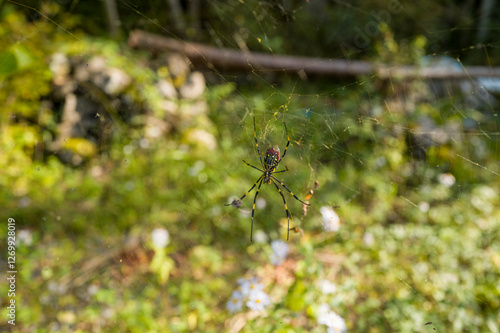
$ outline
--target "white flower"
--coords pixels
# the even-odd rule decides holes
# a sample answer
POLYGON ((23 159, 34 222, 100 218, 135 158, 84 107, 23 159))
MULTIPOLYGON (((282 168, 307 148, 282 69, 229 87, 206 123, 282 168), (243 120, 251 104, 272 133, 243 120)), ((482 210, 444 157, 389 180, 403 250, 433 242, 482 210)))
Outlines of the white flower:
POLYGON ((241 286, 242 286, 249 283, 255 283, 259 280, 258 279, 257 277, 253 277, 251 278, 239 278, 237 281, 237 283, 241 286))
POLYGON ((20 241, 28 246, 30 246, 33 242, 33 235, 31 231, 29 230, 20 230, 18 234, 18 238, 20 241))
POLYGON ((243 301, 243 296, 241 292, 237 291, 233 291, 233 292, 230 299, 229 300, 226 304, 227 309, 232 313, 236 313, 234 312, 239 311, 242 309, 243 301))
POLYGON ((263 291, 264 286, 257 282, 259 278, 253 277, 248 279, 244 278, 238 278, 239 290, 233 292, 230 298, 226 304, 228 310, 233 313, 242 309, 244 303, 250 310, 263 311, 266 306, 270 304, 269 296, 263 291))
POLYGON ((336 290, 336 285, 328 280, 324 279, 319 281, 318 282, 318 286, 322 293, 325 294, 331 294, 335 292, 336 290))
POLYGON ((340 333, 346 331, 346 328, 345 323, 341 317, 339 317, 342 321, 343 322, 338 324, 340 325, 333 327, 328 327, 327 332, 328 333, 340 333))
POLYGON ((326 314, 330 311, 330 307, 327 303, 323 303, 319 305, 317 309, 317 314, 318 318, 325 314, 326 314))
POLYGON ((445 186, 447 187, 451 187, 455 182, 456 180, 454 176, 450 173, 442 173, 444 174, 439 174, 438 178, 440 183, 445 186))
POLYGON ((244 278, 239 278, 237 281, 238 285, 242 286, 243 284, 247 283, 248 279, 244 278))
POLYGON ((335 333, 340 333, 346 331, 346 327, 345 322, 340 316, 330 309, 329 305, 323 302, 318 308, 318 323, 324 325, 328 326, 328 332, 335 333))
POLYGON ((271 247, 273 251, 271 255, 271 262, 275 265, 279 265, 285 259, 289 252, 289 247, 287 243, 281 240, 275 240, 271 242, 271 247))
POLYGON ((247 296, 257 291, 262 291, 264 287, 262 284, 258 283, 256 278, 253 278, 248 280, 244 279, 239 279, 238 282, 240 285, 241 293, 245 296, 247 296))
POLYGON ((264 310, 266 306, 270 304, 270 301, 268 296, 264 291, 260 290, 256 290, 248 295, 248 300, 246 304, 251 310, 262 311, 264 310))
POLYGON ((91 284, 87 289, 88 294, 92 296, 96 294, 99 290, 99 286, 94 284, 91 284))
POLYGON ((19 206, 21 207, 25 207, 29 206, 29 205, 31 201, 28 197, 22 197, 19 201, 19 206))
POLYGON ((256 201, 256 208, 260 209, 264 209, 266 206, 266 200, 263 198, 258 198, 256 201))
POLYGON ((320 208, 320 213, 322 214, 324 230, 328 232, 333 232, 338 231, 338 230, 340 226, 340 219, 336 212, 332 208, 327 206, 324 206, 320 208))
POLYGON ((374 243, 374 238, 373 234, 369 233, 370 232, 365 232, 363 236, 363 243, 367 246, 372 246, 374 243))
POLYGON ((265 232, 261 230, 258 230, 254 233, 253 238, 254 242, 257 243, 265 243, 268 241, 268 237, 266 233, 265 232))
POLYGON ((168 244, 169 240, 169 234, 167 230, 162 228, 157 228, 152 231, 152 239, 154 247, 159 248, 163 248, 168 244))
POLYGON ((423 201, 418 204, 418 206, 419 210, 424 213, 428 212, 430 208, 430 204, 427 202, 423 201))
POLYGON ((289 252, 289 248, 288 244, 284 241, 280 240, 275 240, 271 242, 271 247, 273 250, 274 254, 275 254, 280 257, 286 257, 289 252))

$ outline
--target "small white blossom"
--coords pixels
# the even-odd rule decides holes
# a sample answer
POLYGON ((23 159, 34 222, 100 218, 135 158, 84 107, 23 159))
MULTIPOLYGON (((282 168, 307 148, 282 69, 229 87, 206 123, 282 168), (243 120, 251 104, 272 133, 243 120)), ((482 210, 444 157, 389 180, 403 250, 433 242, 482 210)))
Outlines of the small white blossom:
POLYGON ((233 291, 233 292, 230 299, 229 300, 226 304, 227 309, 232 313, 234 313, 241 310, 243 305, 243 296, 241 292, 237 291, 233 291))
POLYGON ((264 209, 266 207, 266 203, 267 204, 265 199, 263 198, 258 198, 256 201, 256 208, 260 209, 264 209))
POLYGON ((327 333, 341 333, 346 331, 346 328, 344 320, 340 317, 337 317, 343 322, 338 322, 338 324, 336 326, 332 327, 328 327, 327 329, 327 333))
POLYGON ((25 207, 29 206, 30 202, 31 204, 31 199, 30 199, 27 197, 22 197, 19 201, 19 206, 21 207, 25 207))
POLYGON ((320 208, 320 213, 322 214, 323 222, 323 227, 325 231, 330 232, 334 232, 339 230, 340 226, 340 219, 338 215, 333 209, 333 208, 326 206, 324 206, 320 208))
POLYGON ((276 255, 280 257, 286 257, 289 252, 289 248, 288 244, 284 241, 280 240, 275 240, 271 242, 271 247, 276 255))
POLYGON ((287 243, 281 240, 276 240, 271 242, 271 247, 273 251, 271 255, 271 261, 274 265, 278 265, 281 264, 288 254, 289 252, 289 247, 287 243))
POLYGON ((443 174, 439 174, 438 178, 440 183, 445 186, 447 187, 451 187, 455 182, 456 180, 454 176, 450 173, 441 173, 443 174))
POLYGON ((244 303, 250 310, 263 311, 266 306, 270 304, 269 296, 263 291, 264 286, 258 282, 259 278, 253 277, 251 278, 241 278, 237 281, 239 286, 238 290, 234 291, 226 304, 228 310, 233 313, 242 309, 244 303))
POLYGON ((269 239, 267 235, 264 231, 260 230, 257 230, 254 234, 253 239, 255 243, 266 243, 268 240, 269 239))
POLYGON ((247 283, 248 279, 244 278, 239 278, 237 281, 238 285, 242 286, 243 284, 247 283))
POLYGON ((95 295, 98 291, 99 290, 99 286, 94 284, 91 284, 87 289, 88 294, 91 296, 95 295))
POLYGON ((28 246, 30 246, 33 242, 33 235, 31 231, 29 230, 20 230, 18 234, 18 238, 20 241, 28 246))
POLYGON ((159 248, 163 248, 168 244, 169 240, 169 234, 167 230, 162 228, 157 228, 152 231, 152 239, 154 247, 159 248))
POLYGON ((141 148, 145 149, 149 147, 150 144, 148 139, 144 138, 142 138, 139 143, 141 147, 141 148))
POLYGON ((244 280, 240 285, 241 293, 245 296, 247 296, 254 292, 258 291, 262 291, 264 287, 262 284, 258 283, 257 282, 255 278, 254 279, 248 280, 244 280))
POLYGON ((323 303, 319 305, 317 309, 317 316, 318 318, 325 314, 326 314, 330 311, 330 307, 327 303, 323 303))
POLYGON ((346 327, 344 319, 330 309, 329 304, 324 303, 319 306, 318 311, 318 315, 317 319, 319 324, 326 325, 328 328, 328 332, 335 333, 340 333, 346 331, 346 327))
POLYGON ((259 311, 263 311, 264 310, 266 306, 270 304, 270 301, 268 296, 264 291, 260 290, 256 290, 248 295, 248 300, 246 304, 251 310, 259 311))
POLYGON ((336 290, 336 285, 328 280, 324 279, 319 281, 318 282, 318 286, 322 293, 325 294, 331 294, 335 292, 336 290))
POLYGON ((373 234, 369 233, 370 232, 365 232, 363 236, 363 242, 365 245, 370 247, 371 246, 374 244, 374 238, 373 234))
POLYGON ((430 204, 428 202, 422 201, 424 202, 420 202, 418 205, 419 210, 424 213, 428 212, 430 208, 430 204))

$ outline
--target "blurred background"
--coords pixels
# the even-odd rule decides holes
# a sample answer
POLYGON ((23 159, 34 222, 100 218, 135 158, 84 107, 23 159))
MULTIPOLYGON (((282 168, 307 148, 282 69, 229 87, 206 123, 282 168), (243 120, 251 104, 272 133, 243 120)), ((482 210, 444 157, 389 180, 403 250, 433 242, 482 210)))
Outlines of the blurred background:
MULTIPOLYGON (((9 296, 9 285, 1 284, 1 331, 27 332, 500 332, 500 155, 499 78, 500 74, 499 5, 498 1, 388 0, 343 1, 339 0, 160 1, 106 0, 93 2, 73 0, 22 1, 0 0, 0 244, 2 268, 8 265, 8 219, 15 219, 16 296, 9 296), (236 203, 263 173, 242 163, 242 159, 262 169, 254 139, 254 120, 262 158, 269 146, 278 145, 283 155, 287 142, 286 126, 290 142, 275 185, 263 184, 255 201, 255 187, 240 203, 236 203), (15 326, 7 322, 11 298, 16 301, 15 326), (253 243, 250 236, 254 201, 253 243), (284 200, 292 217, 288 223, 284 200), (280 182, 303 202, 297 201, 280 182)), ((0 272, 2 280, 8 276, 6 267, 0 272)))

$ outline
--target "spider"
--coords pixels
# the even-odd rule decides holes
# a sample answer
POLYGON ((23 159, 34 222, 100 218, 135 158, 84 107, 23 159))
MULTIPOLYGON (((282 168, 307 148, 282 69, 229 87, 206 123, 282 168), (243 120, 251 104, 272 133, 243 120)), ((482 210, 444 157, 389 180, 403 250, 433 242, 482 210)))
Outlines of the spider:
POLYGON ((301 200, 294 194, 291 191, 284 183, 276 178, 274 174, 288 171, 286 165, 284 170, 276 171, 280 162, 282 161, 286 154, 290 141, 285 121, 283 122, 288 141, 286 147, 282 156, 280 158, 280 150, 277 145, 271 146, 266 152, 264 159, 262 159, 256 135, 255 116, 254 119, 254 138, 262 169, 250 164, 243 159, 243 162, 254 169, 259 170, 262 174, 248 191, 240 198, 224 206, 231 206, 238 208, 242 206, 242 201, 255 187, 258 184, 254 198, 251 219, 252 219, 251 230, 251 236, 250 240, 253 241, 253 225, 255 206, 256 200, 260 190, 262 183, 269 184, 274 184, 274 185, 280 194, 283 200, 288 221, 287 242, 289 239, 289 231, 295 228, 290 229, 289 222, 290 224, 290 214, 288 210, 285 198, 278 184, 284 187, 293 197, 304 205, 310 205, 301 200))

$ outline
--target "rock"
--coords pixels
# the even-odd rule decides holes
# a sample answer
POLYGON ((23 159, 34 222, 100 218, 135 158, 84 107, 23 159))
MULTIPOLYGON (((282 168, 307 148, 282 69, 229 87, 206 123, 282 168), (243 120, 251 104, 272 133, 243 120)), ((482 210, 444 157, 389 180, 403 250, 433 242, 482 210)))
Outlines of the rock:
POLYGON ((103 89, 106 93, 112 95, 116 95, 124 91, 126 87, 130 85, 132 81, 130 77, 123 71, 117 68, 110 68, 104 72, 107 79, 105 82, 103 89))
POLYGON ((183 86, 179 90, 181 97, 185 99, 193 100, 199 98, 204 92, 206 85, 205 78, 201 72, 194 72, 189 75, 187 80, 183 86))
POLYGON ((209 151, 213 151, 217 146, 217 142, 214 136, 208 132, 202 129, 191 129, 187 134, 187 139, 189 143, 194 144, 198 146, 202 146, 209 150, 209 151))
POLYGON ((206 102, 204 101, 198 101, 194 102, 186 102, 182 104, 181 105, 179 112, 181 119, 185 121, 193 119, 201 115, 209 113, 208 112, 208 106, 206 102))
POLYGON ((156 85, 161 95, 166 98, 173 99, 177 99, 178 95, 177 91, 173 85, 169 82, 168 81, 164 79, 159 81, 156 85))
POLYGON ((185 77, 189 74, 190 70, 189 62, 187 61, 185 57, 177 53, 174 53, 169 56, 167 61, 170 72, 173 77, 185 77))

